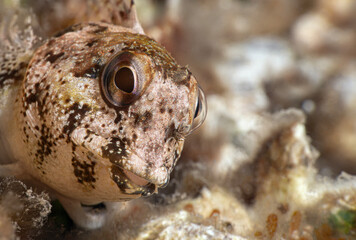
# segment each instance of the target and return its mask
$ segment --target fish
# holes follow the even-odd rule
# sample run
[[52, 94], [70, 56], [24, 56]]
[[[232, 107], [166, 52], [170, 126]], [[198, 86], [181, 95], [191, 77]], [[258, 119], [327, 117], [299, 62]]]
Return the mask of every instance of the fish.
[[[0, 148], [8, 160], [0, 160], [4, 163], [1, 167], [15, 166], [19, 175], [28, 177], [42, 184], [57, 197], [70, 216], [78, 226], [90, 229], [101, 227], [105, 221], [105, 214], [96, 209], [107, 202], [121, 202], [153, 194], [168, 184], [171, 173], [181, 154], [185, 138], [202, 124], [206, 116], [206, 100], [203, 92], [194, 76], [187, 67], [179, 65], [167, 50], [153, 39], [145, 35], [137, 19], [133, 1], [122, 1], [126, 4], [127, 14], [130, 24], [117, 25], [103, 22], [90, 22], [78, 23], [63, 30], [29, 50], [6, 52], [0, 52], [0, 97], [2, 101], [0, 108], [0, 129], [1, 135]], [[3, 168], [0, 173], [7, 172]]]

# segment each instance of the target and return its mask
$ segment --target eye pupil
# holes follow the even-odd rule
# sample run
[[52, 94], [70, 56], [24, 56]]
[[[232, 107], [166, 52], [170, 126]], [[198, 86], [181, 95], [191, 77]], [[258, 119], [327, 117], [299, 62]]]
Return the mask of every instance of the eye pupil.
[[131, 93], [134, 89], [135, 85], [135, 78], [134, 74], [130, 68], [126, 67], [122, 67], [116, 72], [115, 77], [115, 84], [118, 89], [127, 93]]
[[195, 118], [199, 115], [201, 107], [200, 104], [201, 106], [200, 100], [198, 100], [196, 106], [196, 110], [195, 111], [194, 118]]

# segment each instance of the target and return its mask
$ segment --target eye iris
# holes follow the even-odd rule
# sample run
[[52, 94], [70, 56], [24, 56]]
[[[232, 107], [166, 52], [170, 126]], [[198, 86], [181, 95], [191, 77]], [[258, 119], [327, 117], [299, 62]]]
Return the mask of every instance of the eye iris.
[[130, 68], [126, 67], [122, 67], [116, 72], [114, 81], [117, 88], [127, 93], [131, 93], [134, 89], [135, 85], [135, 78], [134, 74]]
[[194, 114], [194, 116], [192, 124], [187, 135], [194, 131], [196, 129], [202, 124], [205, 119], [207, 111], [207, 105], [205, 97], [203, 92], [199, 86], [198, 88], [198, 92], [196, 106]]

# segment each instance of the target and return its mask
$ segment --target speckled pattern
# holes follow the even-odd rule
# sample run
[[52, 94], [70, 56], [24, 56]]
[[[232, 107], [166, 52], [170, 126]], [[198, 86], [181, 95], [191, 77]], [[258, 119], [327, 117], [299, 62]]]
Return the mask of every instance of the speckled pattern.
[[[151, 194], [169, 181], [169, 175], [181, 153], [185, 136], [189, 133], [194, 117], [199, 90], [195, 79], [187, 68], [179, 66], [165, 49], [147, 36], [138, 34], [129, 29], [104, 23], [88, 23], [73, 26], [59, 33], [36, 50], [28, 65], [24, 80], [12, 111], [13, 118], [10, 141], [15, 158], [19, 160], [28, 173], [61, 194], [86, 204], [94, 204], [104, 201], [120, 201]], [[142, 63], [144, 74], [137, 99], [123, 106], [116, 106], [110, 103], [103, 91], [101, 83], [105, 66], [115, 59], [120, 53], [128, 53]]]

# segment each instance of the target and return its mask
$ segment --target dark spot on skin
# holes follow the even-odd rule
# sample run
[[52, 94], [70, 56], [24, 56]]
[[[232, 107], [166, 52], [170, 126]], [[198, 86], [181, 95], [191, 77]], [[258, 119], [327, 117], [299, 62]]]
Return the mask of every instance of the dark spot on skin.
[[162, 113], [162, 115], [165, 111], [165, 109], [164, 108], [160, 108], [160, 113]]
[[[16, 65], [4, 69], [5, 64], [4, 66], [0, 68], [5, 71], [0, 72], [0, 87], [1, 89], [4, 85], [6, 80], [11, 79], [16, 80], [14, 81], [19, 81], [23, 79], [25, 74], [24, 70], [26, 69], [27, 63], [23, 62], [22, 62], [17, 65], [16, 67]], [[2, 60], [6, 62], [6, 59], [4, 59]], [[6, 63], [2, 63], [4, 64]]]
[[82, 108], [78, 103], [75, 103], [69, 107], [68, 112], [71, 112], [67, 120], [67, 125], [64, 126], [62, 132], [67, 135], [67, 142], [69, 142], [70, 136], [70, 134], [74, 131], [76, 127], [80, 125], [81, 122], [84, 118], [87, 112], [91, 110], [91, 109], [88, 104], [83, 104]]
[[148, 111], [147, 110], [144, 114], [140, 115], [136, 113], [134, 113], [132, 114], [134, 119], [134, 123], [135, 125], [142, 124], [143, 126], [147, 126], [149, 125], [152, 118], [152, 113]]
[[83, 24], [79, 23], [81, 24], [76, 24], [69, 27], [61, 31], [60, 31], [53, 36], [55, 37], [59, 37], [69, 32], [74, 32], [81, 31], [86, 24]]
[[131, 144], [130, 140], [125, 137], [123, 139], [122, 137], [122, 141], [125, 145], [129, 146]]
[[96, 28], [94, 30], [90, 31], [95, 34], [104, 32], [109, 28], [106, 26], [102, 26], [95, 24], [89, 23], [89, 25], [94, 26], [94, 24]]
[[175, 127], [174, 123], [170, 123], [172, 124], [166, 129], [165, 134], [165, 140], [164, 140], [165, 142], [172, 137], [175, 138], [176, 138], [176, 134], [177, 130]]
[[83, 69], [77, 68], [74, 70], [74, 76], [77, 77], [88, 77], [93, 79], [97, 78], [100, 72], [101, 66], [96, 63], [86, 68]]
[[44, 114], [43, 110], [44, 102], [43, 104], [44, 98], [42, 101], [40, 97], [42, 91], [40, 88], [39, 82], [34, 85], [34, 88], [29, 95], [25, 98], [25, 102], [27, 103], [27, 107], [24, 108], [27, 109], [29, 105], [33, 103], [37, 103], [37, 108], [39, 112], [40, 117], [43, 118], [43, 114]]
[[19, 67], [21, 69], [26, 67], [27, 63], [23, 62], [20, 62]]
[[53, 54], [53, 52], [51, 51], [46, 55], [46, 59], [44, 60], [48, 61], [53, 64], [54, 62], [64, 55], [64, 52], [61, 52], [57, 54]]
[[49, 40], [47, 44], [48, 47], [50, 48], [53, 44], [55, 42], [55, 38], [54, 40], [53, 38]]
[[118, 111], [116, 111], [116, 117], [114, 121], [115, 125], [116, 124], [120, 121], [121, 121], [122, 117], [121, 113]]
[[153, 163], [152, 162], [148, 162], [146, 167], [145, 170], [145, 174], [148, 175], [149, 175], [149, 173], [153, 166]]
[[152, 117], [152, 113], [148, 111], [146, 111], [141, 119], [142, 119], [143, 124], [147, 124], [151, 121]]
[[90, 137], [90, 136], [93, 132], [87, 129], [86, 132], [87, 135], [84, 137], [85, 140]]
[[130, 8], [128, 11], [119, 11], [120, 16], [123, 20], [127, 20], [129, 17], [131, 10]]
[[97, 39], [93, 39], [87, 42], [89, 43], [86, 43], [86, 46], [90, 48], [91, 47], [96, 43], [99, 41]]
[[73, 157], [72, 160], [73, 171], [75, 176], [77, 177], [77, 181], [82, 184], [86, 185], [94, 189], [95, 187], [94, 183], [96, 182], [95, 175], [95, 167], [96, 163], [94, 162], [89, 163], [85, 162], [80, 162], [77, 158]]
[[[112, 165], [111, 170], [112, 174], [112, 178], [119, 188], [121, 192], [125, 193], [128, 188], [129, 190], [129, 187], [125, 181], [125, 179], [127, 179], [125, 174], [123, 172], [121, 168], [114, 165]], [[132, 193], [132, 195], [136, 195], [140, 193]]]
[[126, 143], [122, 140], [119, 138], [115, 137], [111, 139], [111, 140], [107, 145], [102, 147], [102, 151], [103, 157], [109, 159], [110, 161], [111, 162], [115, 164], [120, 165], [122, 159], [127, 157], [126, 148]]
[[44, 124], [42, 124], [40, 129], [37, 125], [37, 127], [40, 132], [40, 136], [37, 141], [36, 159], [36, 162], [40, 165], [42, 165], [45, 160], [45, 158], [51, 154], [52, 152], [53, 143], [54, 139], [53, 134], [51, 133], [49, 128]]
[[134, 133], [132, 137], [133, 141], [136, 141], [137, 137], [137, 134]]
[[132, 115], [134, 119], [134, 123], [136, 126], [139, 122], [140, 117], [139, 114], [135, 113], [132, 113]]

